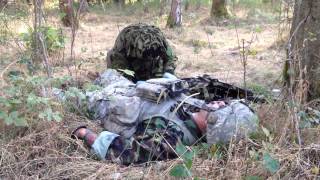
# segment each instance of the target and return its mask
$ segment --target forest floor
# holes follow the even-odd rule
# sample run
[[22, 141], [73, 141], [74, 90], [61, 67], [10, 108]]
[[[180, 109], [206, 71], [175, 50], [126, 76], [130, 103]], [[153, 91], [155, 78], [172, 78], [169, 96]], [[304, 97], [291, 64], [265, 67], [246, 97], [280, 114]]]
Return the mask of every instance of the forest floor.
[[[105, 58], [107, 53], [112, 47], [119, 32], [127, 25], [140, 22], [152, 24], [160, 27], [168, 39], [179, 59], [176, 72], [179, 77], [188, 77], [206, 74], [211, 75], [223, 81], [243, 86], [243, 66], [240, 55], [242, 46], [247, 52], [247, 60], [246, 75], [248, 87], [257, 89], [264, 92], [276, 88], [280, 88], [281, 72], [285, 58], [285, 43], [289, 25], [277, 22], [278, 13], [255, 11], [253, 15], [250, 10], [232, 9], [236, 18], [227, 19], [217, 23], [208, 19], [209, 7], [202, 7], [198, 9], [193, 8], [183, 13], [183, 26], [175, 29], [166, 28], [166, 15], [158, 17], [158, 12], [149, 9], [150, 12], [136, 11], [129, 8], [123, 11], [108, 8], [104, 11], [100, 8], [91, 8], [90, 12], [81, 19], [80, 27], [77, 32], [74, 45], [74, 61], [70, 58], [71, 44], [71, 30], [62, 26], [58, 16], [57, 9], [48, 9], [47, 23], [53, 26], [62, 28], [67, 40], [64, 51], [54, 55], [50, 56], [50, 63], [53, 68], [53, 77], [67, 75], [69, 70], [72, 74], [88, 80], [87, 76], [88, 72], [101, 72], [106, 69]], [[87, 148], [80, 142], [72, 139], [66, 134], [68, 121], [81, 121], [81, 118], [69, 113], [65, 113], [65, 123], [47, 122], [39, 123], [21, 133], [19, 138], [10, 141], [0, 148], [0, 176], [17, 178], [72, 179], [84, 178], [89, 179], [168, 179], [173, 178], [168, 174], [174, 165], [181, 162], [181, 158], [165, 162], [154, 162], [147, 165], [137, 165], [125, 167], [114, 164], [97, 161], [91, 157]], [[313, 147], [309, 146], [301, 149], [295, 145], [288, 145], [285, 138], [281, 133], [281, 129], [290, 125], [281, 119], [289, 118], [282, 115], [277, 105], [271, 104], [259, 109], [258, 113], [264, 126], [270, 128], [274, 134], [267, 142], [240, 142], [234, 145], [230, 144], [228, 153], [221, 158], [194, 158], [192, 169], [193, 177], [209, 179], [217, 178], [230, 179], [242, 179], [287, 178], [293, 177], [299, 174], [310, 175], [314, 169], [312, 165], [301, 164], [300, 160], [312, 156], [312, 160], [317, 158], [309, 154], [314, 153]], [[18, 57], [20, 44], [0, 44], [0, 73]], [[255, 160], [247, 157], [254, 151], [248, 150], [254, 147], [261, 150], [256, 150], [257, 156], [265, 155], [267, 151], [281, 163], [281, 167], [275, 175], [266, 170], [264, 162], [261, 157]], [[24, 32], [32, 20], [28, 19], [23, 22], [18, 21], [13, 22], [16, 33]], [[10, 66], [10, 69], [22, 69], [18, 66]], [[276, 118], [280, 123], [272, 123]], [[208, 151], [213, 153], [217, 150], [211, 149]], [[4, 132], [8, 132], [8, 128]]]
[[[74, 58], [81, 67], [82, 72], [91, 71], [103, 71], [106, 67], [104, 59], [107, 53], [112, 47], [119, 32], [127, 25], [141, 22], [155, 25], [161, 28], [168, 39], [179, 59], [176, 72], [178, 76], [183, 77], [200, 75], [206, 73], [227, 82], [243, 85], [243, 72], [244, 70], [240, 55], [242, 51], [244, 40], [244, 47], [247, 55], [247, 81], [252, 84], [259, 84], [269, 88], [281, 79], [281, 69], [285, 60], [285, 51], [284, 42], [289, 29], [281, 29], [281, 25], [276, 19], [278, 15], [272, 12], [256, 15], [251, 15], [246, 11], [236, 9], [237, 14], [236, 18], [227, 19], [217, 24], [208, 18], [209, 8], [202, 7], [199, 9], [191, 9], [183, 13], [183, 27], [172, 29], [166, 28], [166, 15], [160, 16], [155, 12], [150, 13], [140, 12], [136, 12], [131, 9], [120, 12], [110, 8], [105, 11], [101, 9], [93, 9], [81, 19], [80, 27], [76, 35], [74, 46]], [[54, 72], [60, 72], [66, 69], [65, 65], [70, 63], [71, 36], [71, 32], [70, 28], [63, 28], [63, 32], [67, 39], [63, 58], [61, 54], [50, 57]], [[49, 11], [47, 19], [47, 23], [56, 27], [62, 27], [55, 8]], [[0, 45], [1, 51], [6, 52], [1, 54], [0, 58], [4, 60], [16, 53], [14, 46], [11, 47]], [[31, 20], [30, 18], [27, 22], [14, 22], [14, 28], [18, 33], [26, 32]]]

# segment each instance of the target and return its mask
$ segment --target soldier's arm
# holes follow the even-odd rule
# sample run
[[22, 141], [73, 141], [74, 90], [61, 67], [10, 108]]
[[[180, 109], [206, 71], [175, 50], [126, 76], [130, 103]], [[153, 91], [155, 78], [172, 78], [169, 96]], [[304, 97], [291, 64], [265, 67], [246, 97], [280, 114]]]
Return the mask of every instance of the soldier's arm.
[[176, 62], [178, 59], [174, 52], [173, 51], [173, 50], [168, 43], [166, 53], [166, 57], [167, 57], [165, 62], [164, 63], [164, 72], [168, 72], [169, 73], [174, 74], [174, 73], [176, 66]]

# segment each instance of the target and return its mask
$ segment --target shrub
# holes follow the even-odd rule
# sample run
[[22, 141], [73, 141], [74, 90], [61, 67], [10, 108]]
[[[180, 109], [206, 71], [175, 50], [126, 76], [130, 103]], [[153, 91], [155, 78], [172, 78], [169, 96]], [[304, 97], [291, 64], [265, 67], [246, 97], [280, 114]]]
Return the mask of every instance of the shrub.
[[[60, 30], [50, 26], [43, 26], [38, 29], [39, 32], [43, 34], [45, 44], [49, 53], [53, 53], [58, 51], [64, 48], [65, 46], [65, 38]], [[29, 28], [28, 32], [21, 35], [22, 39], [25, 44], [27, 48], [32, 49], [36, 46], [35, 45], [34, 30], [31, 28]]]

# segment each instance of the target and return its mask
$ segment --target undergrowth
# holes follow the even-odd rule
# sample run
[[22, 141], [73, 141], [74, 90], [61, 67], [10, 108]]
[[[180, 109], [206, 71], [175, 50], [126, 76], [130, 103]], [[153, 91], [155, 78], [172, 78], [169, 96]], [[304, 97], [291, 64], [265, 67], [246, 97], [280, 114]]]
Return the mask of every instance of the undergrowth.
[[[96, 132], [101, 132], [101, 127], [87, 119], [87, 115], [81, 109], [77, 109], [79, 103], [85, 99], [84, 90], [95, 90], [99, 87], [88, 85], [78, 87], [77, 77], [60, 75], [65, 73], [61, 73], [49, 78], [43, 75], [39, 71], [31, 72], [25, 72], [24, 67], [18, 70], [9, 68], [1, 69], [1, 73], [0, 110], [0, 179], [7, 179], [141, 179], [169, 179], [174, 177], [196, 179], [242, 179], [251, 180], [272, 178], [277, 179], [303, 179], [307, 178], [316, 179], [320, 177], [320, 162], [319, 127], [320, 111], [317, 105], [301, 108], [301, 105], [285, 100], [271, 100], [266, 104], [256, 105], [254, 108], [258, 115], [260, 120], [258, 132], [243, 140], [226, 144], [209, 145], [205, 143], [189, 146], [180, 145], [175, 149], [178, 156], [177, 159], [164, 162], [153, 162], [125, 167], [114, 163], [98, 161], [90, 153], [88, 148], [83, 145], [82, 141], [70, 137], [74, 122], [85, 123]], [[44, 30], [48, 47], [54, 54], [56, 50], [64, 47], [64, 37], [59, 35], [59, 31], [48, 25]], [[252, 84], [248, 86], [259, 94], [271, 99], [271, 94], [263, 85]], [[55, 88], [63, 89], [70, 101], [59, 101], [59, 97], [55, 96], [53, 90]], [[199, 50], [208, 46], [205, 42], [196, 39], [189, 42]], [[32, 49], [32, 29], [24, 39], [28, 50]], [[0, 42], [5, 42], [10, 31], [1, 31]], [[300, 121], [299, 128], [301, 132], [299, 137], [293, 119], [298, 117]], [[250, 7], [256, 6], [255, 1], [245, 0]], [[209, 0], [200, 1], [203, 6], [210, 4]], [[190, 0], [191, 6], [196, 6], [197, 1]], [[150, 7], [156, 6], [157, 2], [150, 1]], [[8, 18], [4, 14], [0, 14], [0, 18]], [[298, 143], [298, 138], [302, 139], [302, 144]], [[94, 6], [90, 9], [98, 8], [102, 6]]]

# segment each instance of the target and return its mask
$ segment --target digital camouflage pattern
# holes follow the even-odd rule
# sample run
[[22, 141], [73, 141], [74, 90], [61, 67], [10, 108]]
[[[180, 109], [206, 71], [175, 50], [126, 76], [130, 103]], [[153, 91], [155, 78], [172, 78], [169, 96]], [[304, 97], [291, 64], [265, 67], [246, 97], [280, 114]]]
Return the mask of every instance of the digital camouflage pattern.
[[[181, 98], [168, 96], [168, 98], [159, 103], [149, 100], [143, 96], [139, 97], [136, 93], [137, 87], [114, 70], [109, 69], [99, 77], [96, 83], [104, 87], [102, 90], [98, 90], [87, 94], [87, 101], [88, 109], [93, 115], [93, 119], [101, 123], [105, 131], [101, 132], [92, 147], [93, 152], [101, 159], [108, 159], [121, 164], [141, 163], [149, 161], [170, 159], [176, 157], [174, 151], [177, 145], [181, 143], [188, 146], [205, 139], [208, 144], [214, 144], [220, 142], [226, 143], [232, 139], [236, 139], [245, 137], [250, 133], [255, 131], [257, 127], [257, 118], [253, 111], [246, 105], [237, 100], [225, 101], [226, 106], [218, 109], [208, 109], [209, 113], [207, 118], [208, 124], [206, 134], [203, 135], [192, 119], [192, 113], [198, 112], [206, 103], [202, 100], [184, 96], [180, 94]], [[155, 82], [159, 83], [159, 80]]]
[[134, 80], [146, 80], [148, 79], [162, 77], [165, 72], [169, 73], [174, 74], [175, 67], [175, 62], [177, 58], [174, 54], [172, 49], [168, 43], [164, 35], [159, 28], [149, 25], [140, 23], [128, 26], [121, 31], [116, 40], [113, 48], [109, 51], [106, 59], [108, 68], [119, 69], [127, 69], [131, 70], [135, 72], [135, 76]]

